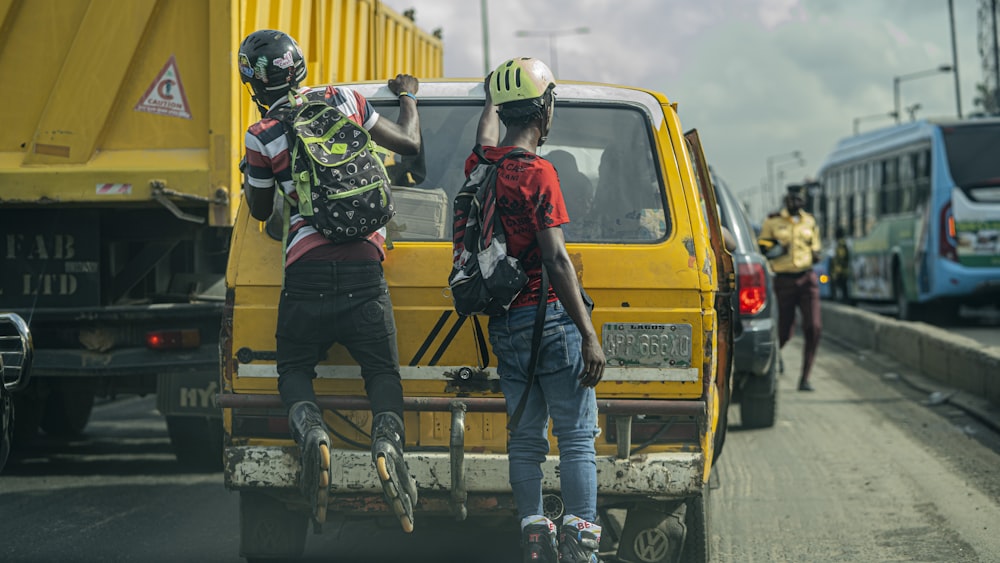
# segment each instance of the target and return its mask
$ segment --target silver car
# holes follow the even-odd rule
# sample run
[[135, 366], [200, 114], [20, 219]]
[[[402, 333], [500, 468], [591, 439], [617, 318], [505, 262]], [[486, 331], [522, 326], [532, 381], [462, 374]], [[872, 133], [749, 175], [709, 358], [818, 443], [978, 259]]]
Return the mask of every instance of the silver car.
[[737, 277], [737, 290], [733, 306], [737, 314], [737, 321], [734, 325], [734, 360], [731, 404], [740, 403], [742, 428], [761, 428], [773, 426], [775, 422], [777, 386], [777, 367], [779, 362], [778, 309], [772, 281], [773, 275], [769, 263], [759, 250], [754, 229], [739, 203], [723, 180], [713, 171], [712, 181], [715, 187], [722, 225], [729, 229], [735, 240], [736, 249], [732, 251]]

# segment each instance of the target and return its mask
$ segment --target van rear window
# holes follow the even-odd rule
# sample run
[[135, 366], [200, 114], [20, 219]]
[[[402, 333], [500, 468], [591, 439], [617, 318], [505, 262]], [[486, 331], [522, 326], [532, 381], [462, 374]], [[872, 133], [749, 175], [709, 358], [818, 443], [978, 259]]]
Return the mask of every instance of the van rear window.
[[[639, 243], [662, 241], [669, 233], [669, 215], [666, 208], [659, 163], [655, 158], [650, 124], [645, 113], [632, 107], [606, 104], [574, 104], [557, 102], [553, 129], [538, 153], [553, 163], [559, 175], [571, 222], [563, 227], [567, 242], [614, 243]], [[419, 108], [424, 150], [420, 157], [389, 156], [387, 164], [394, 186], [411, 188], [397, 191], [397, 216], [388, 227], [393, 241], [451, 240], [451, 203], [464, 181], [463, 164], [471, 152], [482, 106], [463, 102], [450, 103], [423, 98]], [[398, 105], [374, 103], [380, 114], [391, 120], [398, 115]]]

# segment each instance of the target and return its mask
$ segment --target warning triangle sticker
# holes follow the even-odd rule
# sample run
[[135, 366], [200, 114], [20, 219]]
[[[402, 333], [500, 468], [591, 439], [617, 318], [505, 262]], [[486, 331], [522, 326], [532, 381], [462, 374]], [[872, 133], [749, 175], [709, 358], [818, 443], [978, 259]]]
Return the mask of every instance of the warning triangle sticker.
[[135, 107], [134, 111], [141, 111], [161, 115], [191, 119], [190, 107], [180, 78], [176, 63], [175, 56], [171, 56]]

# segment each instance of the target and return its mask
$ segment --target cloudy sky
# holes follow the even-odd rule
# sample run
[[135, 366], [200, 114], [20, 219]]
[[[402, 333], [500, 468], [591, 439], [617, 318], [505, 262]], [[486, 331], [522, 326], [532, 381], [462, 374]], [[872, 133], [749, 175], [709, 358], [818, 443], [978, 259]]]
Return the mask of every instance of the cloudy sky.
[[[812, 176], [839, 138], [852, 134], [856, 116], [862, 132], [893, 123], [889, 117], [873, 117], [893, 111], [893, 78], [933, 69], [953, 62], [947, 0], [484, 0], [488, 17], [489, 63], [492, 67], [513, 56], [533, 56], [551, 62], [552, 50], [548, 37], [517, 37], [516, 31], [564, 32], [586, 26], [590, 33], [557, 36], [555, 48], [557, 78], [626, 84], [660, 91], [677, 104], [684, 128], [698, 127], [712, 165], [742, 199], [761, 201], [761, 186], [766, 183], [768, 157], [785, 183]], [[443, 30], [445, 75], [452, 77], [483, 76], [485, 66], [480, 2], [473, 0], [383, 0], [398, 13], [414, 7], [420, 28]], [[978, 49], [978, 0], [954, 0], [960, 98], [963, 116], [974, 111], [975, 85], [984, 79]], [[951, 73], [903, 79], [900, 83], [901, 107], [920, 104], [917, 118], [953, 117], [957, 115], [955, 80]], [[806, 163], [800, 167], [788, 154], [799, 150]]]

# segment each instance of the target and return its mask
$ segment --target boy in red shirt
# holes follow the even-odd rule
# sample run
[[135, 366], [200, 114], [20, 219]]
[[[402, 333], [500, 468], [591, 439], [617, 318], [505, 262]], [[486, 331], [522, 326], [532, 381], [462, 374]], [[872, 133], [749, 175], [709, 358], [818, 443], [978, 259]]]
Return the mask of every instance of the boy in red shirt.
[[[529, 394], [521, 419], [511, 431], [509, 442], [510, 482], [521, 521], [524, 562], [596, 563], [601, 529], [595, 522], [597, 488], [595, 439], [598, 433], [595, 386], [602, 378], [606, 359], [581, 294], [574, 267], [567, 253], [561, 226], [570, 220], [553, 164], [535, 154], [548, 135], [553, 115], [555, 79], [546, 64], [532, 58], [514, 58], [502, 64], [487, 79], [486, 100], [476, 139], [488, 159], [493, 162], [518, 147], [532, 153], [505, 159], [497, 176], [496, 193], [497, 208], [507, 237], [508, 255], [520, 257], [529, 281], [506, 314], [490, 318], [489, 335], [510, 417], [524, 394]], [[547, 426], [550, 415], [559, 446], [561, 495], [567, 509], [556, 541], [555, 524], [542, 515], [542, 464], [549, 449]], [[541, 270], [544, 262], [554, 294], [550, 293], [533, 386], [528, 388], [529, 358], [534, 319], [541, 296]], [[474, 151], [465, 164], [466, 175], [481, 163]], [[507, 127], [504, 138], [499, 141], [499, 120]]]

